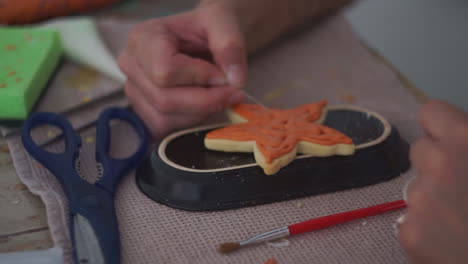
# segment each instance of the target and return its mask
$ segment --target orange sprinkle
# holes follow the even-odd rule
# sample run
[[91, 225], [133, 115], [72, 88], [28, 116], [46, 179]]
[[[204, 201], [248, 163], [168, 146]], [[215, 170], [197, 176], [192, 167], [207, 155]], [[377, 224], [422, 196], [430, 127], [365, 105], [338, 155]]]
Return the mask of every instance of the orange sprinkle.
[[50, 130], [47, 132], [47, 134], [48, 138], [52, 138], [56, 136], [56, 133], [54, 131]]
[[276, 259], [275, 258], [271, 258], [267, 260], [264, 264], [277, 264], [278, 263]]
[[352, 104], [355, 103], [356, 99], [356, 98], [353, 94], [350, 93], [342, 95], [340, 99], [342, 100], [340, 101], [344, 101], [343, 102]]
[[23, 191], [21, 190], [26, 190], [27, 188], [27, 186], [21, 183], [16, 184], [13, 188], [14, 190]]
[[16, 82], [18, 83], [22, 81], [23, 79], [21, 77], [17, 77], [19, 78], [16, 78]]
[[10, 73], [9, 71], [9, 76], [14, 76], [16, 73], [16, 71], [11, 71]]
[[5, 88], [6, 86], [6, 84], [5, 83], [1, 83], [0, 86], [0, 88]]
[[11, 45], [5, 45], [4, 48], [5, 51], [13, 51], [18, 47], [14, 45], [9, 44]]
[[1, 146], [0, 147], [0, 152], [7, 153], [9, 153], [9, 149], [8, 145], [3, 145]]
[[26, 33], [28, 34], [25, 34], [25, 38], [26, 42], [31, 42], [32, 41], [32, 37], [30, 33]]
[[89, 96], [84, 96], [82, 100], [83, 103], [86, 103], [90, 101], [91, 100]]

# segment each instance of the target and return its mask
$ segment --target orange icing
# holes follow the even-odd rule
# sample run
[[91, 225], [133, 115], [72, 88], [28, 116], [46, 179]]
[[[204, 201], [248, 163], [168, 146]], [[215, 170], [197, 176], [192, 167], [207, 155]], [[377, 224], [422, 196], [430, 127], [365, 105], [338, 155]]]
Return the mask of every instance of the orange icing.
[[239, 104], [233, 107], [234, 112], [247, 120], [247, 122], [238, 124], [232, 124], [223, 128], [217, 129], [207, 133], [206, 139], [221, 139], [239, 141], [255, 141], [258, 148], [265, 158], [267, 163], [272, 163], [272, 161], [292, 151], [299, 141], [304, 141], [329, 146], [339, 144], [353, 144], [352, 139], [340, 132], [324, 125], [312, 123], [320, 118], [328, 101], [323, 100], [319, 102], [307, 104], [291, 109], [283, 110], [266, 108], [258, 105], [246, 104]]

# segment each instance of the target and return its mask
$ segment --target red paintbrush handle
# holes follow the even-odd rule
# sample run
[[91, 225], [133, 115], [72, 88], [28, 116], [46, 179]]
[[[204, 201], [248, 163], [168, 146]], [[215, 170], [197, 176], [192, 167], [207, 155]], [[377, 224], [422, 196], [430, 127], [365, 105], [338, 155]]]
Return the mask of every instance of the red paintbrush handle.
[[346, 212], [325, 216], [309, 220], [304, 222], [298, 223], [288, 226], [289, 231], [291, 235], [295, 235], [328, 227], [346, 222], [379, 214], [389, 211], [398, 209], [406, 207], [404, 200], [399, 200], [397, 201], [391, 202], [369, 207]]

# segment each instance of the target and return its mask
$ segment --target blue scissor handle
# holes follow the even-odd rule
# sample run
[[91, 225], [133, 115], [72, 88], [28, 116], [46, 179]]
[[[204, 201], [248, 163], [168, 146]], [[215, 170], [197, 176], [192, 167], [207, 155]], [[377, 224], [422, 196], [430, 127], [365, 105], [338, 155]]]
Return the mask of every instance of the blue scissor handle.
[[[97, 125], [96, 156], [96, 160], [101, 163], [104, 171], [101, 179], [96, 182], [95, 184], [107, 190], [112, 194], [114, 193], [116, 184], [120, 178], [132, 169], [137, 167], [139, 163], [146, 154], [149, 141], [149, 137], [146, 128], [140, 119], [132, 112], [124, 108], [108, 108], [100, 114]], [[128, 122], [135, 130], [140, 140], [138, 149], [130, 156], [124, 159], [114, 159], [109, 155], [110, 143], [110, 120], [117, 119]]]
[[[21, 135], [23, 144], [25, 148], [30, 154], [53, 174], [54, 174], [61, 184], [63, 189], [69, 200], [73, 200], [74, 197], [78, 197], [80, 193], [90, 191], [91, 187], [87, 182], [80, 178], [75, 171], [75, 161], [78, 156], [81, 143], [81, 139], [74, 131], [72, 125], [60, 115], [53, 113], [41, 112], [39, 113], [35, 113], [25, 121]], [[53, 125], [60, 128], [66, 140], [64, 153], [54, 153], [46, 151], [35, 143], [31, 136], [32, 129], [41, 125]]]
[[[31, 155], [43, 165], [52, 171], [61, 171], [63, 162], [73, 164], [79, 153], [79, 149], [81, 145], [81, 139], [75, 132], [71, 124], [60, 115], [54, 113], [44, 112], [39, 113], [35, 113], [25, 121], [22, 131], [22, 141], [24, 146]], [[31, 136], [32, 129], [42, 125], [52, 125], [61, 129], [63, 134], [65, 137], [66, 144], [64, 152], [60, 153], [53, 153], [45, 150], [34, 142]]]
[[[60, 182], [69, 201], [71, 216], [79, 214], [88, 220], [96, 235], [106, 263], [120, 263], [119, 236], [117, 221], [115, 214], [113, 198], [115, 186], [120, 177], [139, 164], [145, 155], [147, 150], [149, 138], [145, 127], [138, 117], [127, 109], [121, 108], [109, 108], [101, 113], [97, 123], [96, 158], [103, 166], [104, 172], [101, 179], [92, 185], [81, 178], [75, 170], [75, 161], [78, 156], [81, 143], [81, 138], [77, 135], [69, 122], [59, 114], [43, 112], [33, 114], [26, 121], [23, 127], [21, 135], [24, 147], [33, 157], [48, 169]], [[140, 146], [134, 154], [125, 159], [114, 159], [108, 154], [110, 146], [110, 123], [111, 119], [118, 119], [128, 122], [136, 131], [140, 139]], [[45, 150], [36, 144], [31, 137], [32, 129], [41, 125], [54, 125], [61, 129], [66, 141], [65, 151], [61, 153], [52, 153]], [[72, 216], [70, 226], [73, 232], [75, 223]], [[76, 244], [75, 236], [72, 231], [73, 240]]]

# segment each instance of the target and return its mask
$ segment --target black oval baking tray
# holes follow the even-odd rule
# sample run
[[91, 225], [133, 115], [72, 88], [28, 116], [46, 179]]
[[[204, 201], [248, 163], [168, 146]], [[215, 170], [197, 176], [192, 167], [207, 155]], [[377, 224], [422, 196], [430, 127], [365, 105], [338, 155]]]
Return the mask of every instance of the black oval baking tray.
[[362, 108], [350, 106], [329, 107], [323, 124], [336, 129], [351, 137], [356, 146], [355, 154], [349, 156], [313, 157], [302, 155], [274, 175], [265, 175], [260, 167], [256, 165], [252, 153], [228, 153], [208, 150], [204, 146], [203, 140], [206, 133], [225, 124], [220, 124], [209, 127], [201, 127], [179, 132], [169, 136], [156, 146], [147, 158], [136, 171], [137, 186], [146, 196], [155, 201], [179, 209], [197, 211], [208, 211], [238, 208], [339, 191], [375, 184], [395, 178], [408, 169], [410, 165], [408, 157], [409, 145], [400, 135], [396, 128], [380, 115]]

